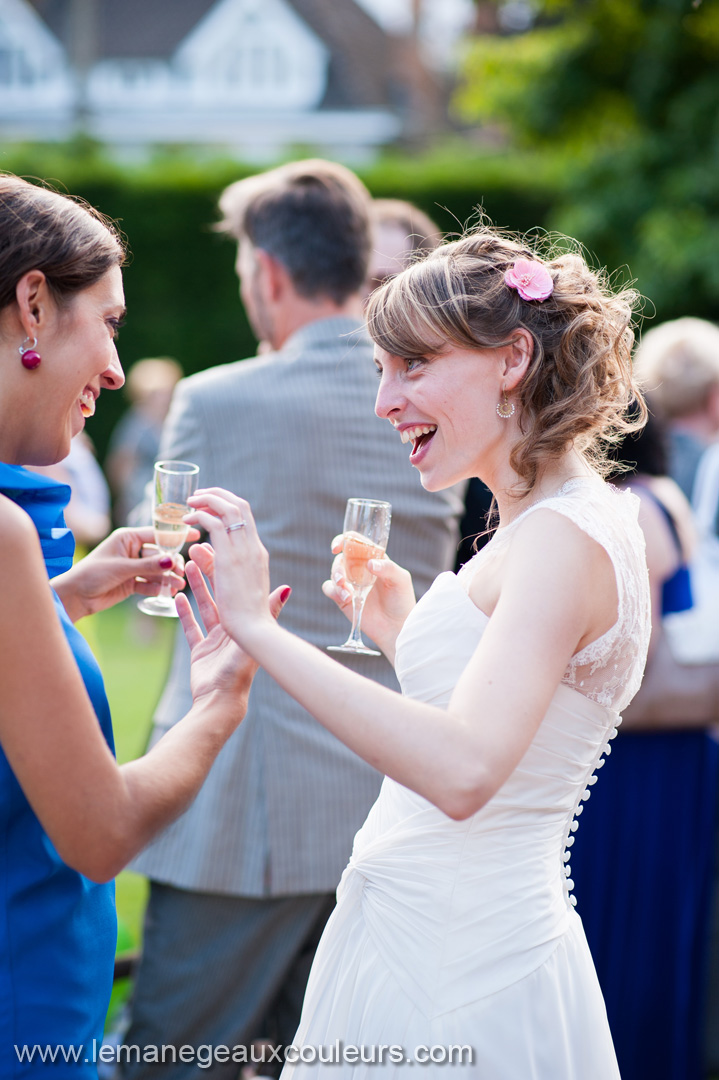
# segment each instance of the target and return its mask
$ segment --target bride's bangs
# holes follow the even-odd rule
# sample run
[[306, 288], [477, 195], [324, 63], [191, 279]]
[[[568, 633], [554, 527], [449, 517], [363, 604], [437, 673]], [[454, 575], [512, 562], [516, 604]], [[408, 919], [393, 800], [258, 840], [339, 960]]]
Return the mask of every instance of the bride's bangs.
[[367, 324], [370, 335], [377, 345], [390, 354], [406, 358], [420, 357], [441, 351], [450, 341], [459, 344], [456, 322], [456, 300], [449, 294], [444, 279], [447, 268], [431, 257], [414, 264], [379, 288], [371, 295], [367, 310]]

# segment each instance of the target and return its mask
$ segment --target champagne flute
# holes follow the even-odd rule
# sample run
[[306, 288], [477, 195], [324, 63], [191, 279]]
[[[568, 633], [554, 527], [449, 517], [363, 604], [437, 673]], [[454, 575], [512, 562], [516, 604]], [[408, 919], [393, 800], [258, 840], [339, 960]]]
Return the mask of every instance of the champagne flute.
[[[173, 555], [179, 552], [185, 542], [190, 527], [182, 519], [191, 511], [186, 499], [197, 489], [199, 466], [189, 462], [168, 460], [157, 462], [154, 467], [153, 518], [156, 545], [164, 554]], [[145, 613], [154, 616], [177, 617], [175, 603], [171, 591], [169, 570], [164, 576], [160, 593], [155, 597], [144, 597], [138, 604], [138, 608]]]
[[351, 587], [353, 609], [351, 630], [346, 642], [340, 646], [328, 645], [328, 651], [377, 656], [381, 655], [379, 651], [366, 647], [360, 633], [362, 614], [366, 598], [375, 582], [375, 577], [367, 568], [368, 560], [383, 557], [387, 546], [391, 519], [391, 503], [351, 497], [347, 502], [343, 530], [343, 550], [345, 569], [344, 577]]

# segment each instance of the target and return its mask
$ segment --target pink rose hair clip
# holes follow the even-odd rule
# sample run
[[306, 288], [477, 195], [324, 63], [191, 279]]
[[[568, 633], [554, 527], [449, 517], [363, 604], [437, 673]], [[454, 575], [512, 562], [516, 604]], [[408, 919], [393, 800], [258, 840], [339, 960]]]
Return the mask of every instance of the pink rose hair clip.
[[521, 298], [528, 301], [536, 300], [543, 301], [552, 294], [554, 286], [553, 280], [549, 272], [541, 262], [527, 259], [517, 259], [513, 266], [504, 273], [504, 281], [507, 286], [517, 290]]

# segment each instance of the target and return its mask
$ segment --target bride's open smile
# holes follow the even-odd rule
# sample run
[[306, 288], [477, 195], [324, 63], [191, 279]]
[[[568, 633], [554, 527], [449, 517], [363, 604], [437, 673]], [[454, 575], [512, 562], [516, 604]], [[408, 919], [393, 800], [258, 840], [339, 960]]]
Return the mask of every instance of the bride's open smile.
[[393, 355], [377, 345], [375, 352], [375, 363], [381, 380], [375, 407], [378, 416], [389, 420], [404, 442], [412, 442], [409, 461], [420, 471], [423, 487], [436, 492], [468, 478], [479, 476], [486, 481], [495, 473], [499, 462], [506, 461], [508, 440], [516, 438], [516, 424], [498, 417], [496, 407], [505, 386], [514, 380], [506, 375], [511, 348], [479, 350], [450, 346], [438, 353], [409, 358]]

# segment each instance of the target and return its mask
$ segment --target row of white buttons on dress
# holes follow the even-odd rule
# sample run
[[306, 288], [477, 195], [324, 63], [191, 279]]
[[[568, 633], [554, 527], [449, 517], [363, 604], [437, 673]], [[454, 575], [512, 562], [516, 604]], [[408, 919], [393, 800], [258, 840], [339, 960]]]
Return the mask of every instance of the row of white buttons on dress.
[[[575, 807], [568, 833], [575, 834], [580, 825], [578, 819], [584, 809], [584, 804], [589, 798], [591, 794], [590, 788], [598, 781], [596, 770], [604, 766], [606, 757], [611, 753], [610, 741], [618, 736], [618, 727], [621, 722], [621, 717], [619, 717], [616, 725], [609, 734], [608, 739], [600, 754], [595, 766], [595, 772], [588, 778], [587, 785]], [[575, 841], [574, 835], [568, 835], [565, 841], [564, 850], [562, 858], [563, 868], [565, 897], [574, 908], [577, 904], [576, 896], [571, 895], [574, 888], [574, 882], [571, 877], [571, 870], [569, 863], [571, 856], [570, 850]]]

